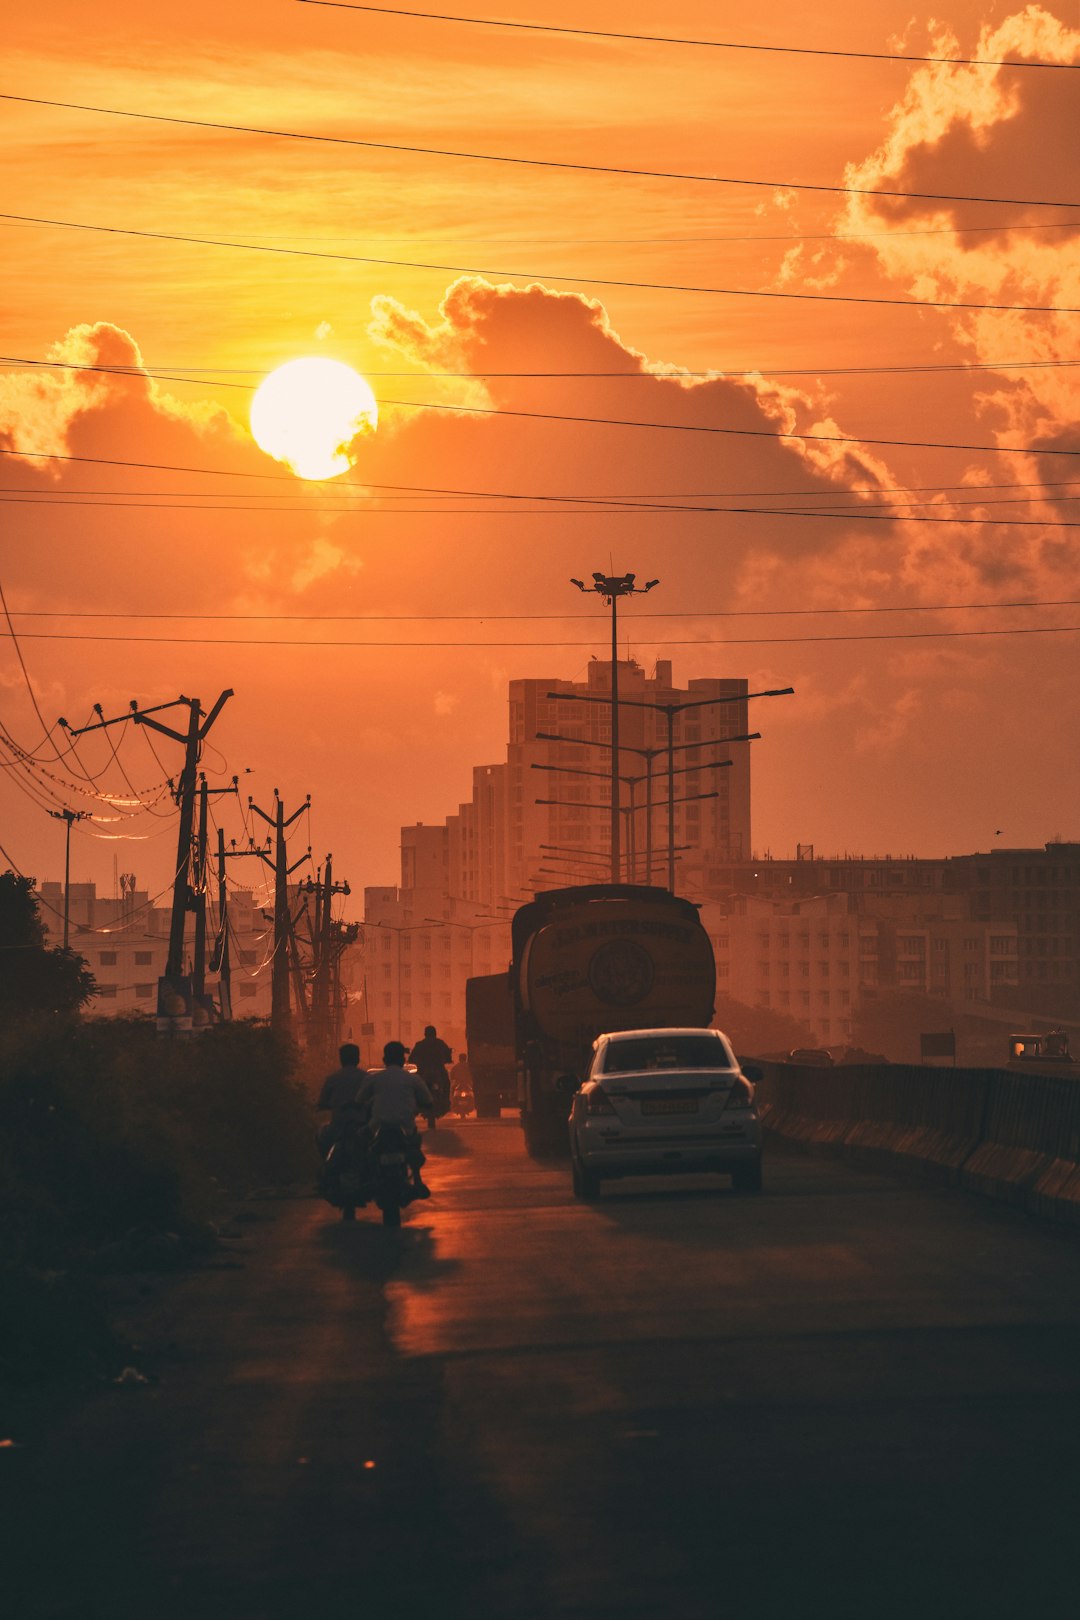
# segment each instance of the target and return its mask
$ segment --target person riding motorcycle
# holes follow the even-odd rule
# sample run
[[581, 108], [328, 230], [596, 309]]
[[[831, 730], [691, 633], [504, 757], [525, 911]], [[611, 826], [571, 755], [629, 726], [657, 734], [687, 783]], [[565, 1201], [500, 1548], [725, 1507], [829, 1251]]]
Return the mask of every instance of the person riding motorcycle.
[[451, 1109], [462, 1117], [473, 1112], [475, 1105], [474, 1091], [471, 1068], [466, 1053], [460, 1053], [457, 1061], [450, 1072], [451, 1100]]
[[438, 1038], [435, 1025], [427, 1025], [425, 1029], [423, 1039], [417, 1042], [409, 1055], [409, 1061], [416, 1065], [418, 1073], [435, 1100], [436, 1112], [441, 1115], [447, 1112], [450, 1102], [450, 1082], [446, 1066], [453, 1060], [453, 1052], [445, 1042]]
[[325, 1078], [315, 1109], [320, 1112], [329, 1112], [331, 1118], [318, 1127], [316, 1140], [320, 1156], [325, 1158], [331, 1147], [348, 1130], [360, 1123], [362, 1118], [357, 1109], [357, 1097], [367, 1072], [360, 1067], [360, 1049], [355, 1043], [345, 1043], [339, 1049], [340, 1068]]
[[357, 1097], [358, 1106], [368, 1109], [368, 1122], [373, 1142], [382, 1124], [399, 1127], [406, 1136], [406, 1153], [416, 1195], [422, 1198], [430, 1197], [430, 1190], [421, 1179], [420, 1170], [425, 1160], [415, 1122], [418, 1115], [425, 1117], [431, 1130], [436, 1126], [435, 1106], [431, 1093], [420, 1074], [407, 1073], [405, 1069], [406, 1050], [402, 1042], [392, 1041], [386, 1044], [383, 1051], [384, 1067], [380, 1070], [369, 1071]]

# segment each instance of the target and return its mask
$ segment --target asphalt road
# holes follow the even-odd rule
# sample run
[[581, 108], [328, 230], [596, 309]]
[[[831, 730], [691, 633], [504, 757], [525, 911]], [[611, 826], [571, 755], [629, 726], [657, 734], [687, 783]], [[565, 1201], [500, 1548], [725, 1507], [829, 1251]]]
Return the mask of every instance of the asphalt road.
[[156, 1382], [111, 1385], [70, 1410], [58, 1410], [0, 1458], [11, 1618], [283, 1620], [352, 1614], [371, 1620], [669, 1616], [1021, 1616], [1078, 1612], [1080, 1591], [1080, 1241], [998, 1205], [772, 1148], [763, 1195], [735, 1197], [721, 1181], [619, 1183], [588, 1207], [572, 1200], [565, 1170], [530, 1163], [510, 1116], [441, 1129], [431, 1141], [432, 1202], [412, 1210], [401, 1233], [385, 1232], [369, 1214], [349, 1228], [313, 1198], [255, 1204], [241, 1243], [194, 1275], [128, 1284], [128, 1324], [143, 1344], [132, 1360]]

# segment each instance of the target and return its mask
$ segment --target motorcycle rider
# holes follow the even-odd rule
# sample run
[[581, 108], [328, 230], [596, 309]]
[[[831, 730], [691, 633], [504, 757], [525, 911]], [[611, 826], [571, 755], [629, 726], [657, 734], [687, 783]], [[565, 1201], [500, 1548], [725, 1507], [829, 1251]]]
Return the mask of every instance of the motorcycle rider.
[[450, 1083], [446, 1068], [453, 1058], [453, 1052], [445, 1042], [438, 1038], [435, 1025], [427, 1025], [425, 1029], [423, 1039], [415, 1044], [409, 1056], [409, 1061], [415, 1064], [420, 1077], [436, 1100], [437, 1112], [445, 1113], [450, 1101]]
[[471, 1112], [474, 1106], [474, 1090], [471, 1070], [466, 1053], [460, 1053], [457, 1061], [450, 1072], [451, 1098], [452, 1105], [456, 1108], [460, 1104], [467, 1104], [463, 1111]]
[[316, 1139], [320, 1154], [324, 1159], [330, 1148], [352, 1126], [359, 1123], [362, 1117], [357, 1111], [357, 1098], [367, 1072], [360, 1067], [360, 1049], [355, 1043], [344, 1043], [339, 1049], [340, 1068], [325, 1078], [316, 1106], [318, 1112], [330, 1112], [330, 1119], [319, 1127]]
[[383, 1069], [368, 1072], [357, 1098], [359, 1106], [369, 1108], [369, 1125], [373, 1140], [381, 1125], [397, 1126], [407, 1135], [406, 1152], [415, 1190], [420, 1198], [430, 1197], [430, 1191], [421, 1178], [420, 1171], [424, 1158], [415, 1122], [417, 1115], [424, 1115], [431, 1130], [436, 1127], [435, 1105], [431, 1093], [420, 1074], [407, 1073], [405, 1069], [406, 1049], [402, 1042], [390, 1041], [383, 1048]]

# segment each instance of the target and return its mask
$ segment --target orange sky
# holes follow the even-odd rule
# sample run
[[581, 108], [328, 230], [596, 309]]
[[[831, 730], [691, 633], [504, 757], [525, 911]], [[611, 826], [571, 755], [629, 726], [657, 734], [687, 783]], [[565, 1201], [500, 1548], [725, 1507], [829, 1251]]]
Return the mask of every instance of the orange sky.
[[[399, 824], [443, 818], [468, 794], [470, 766], [504, 756], [506, 680], [521, 675], [579, 677], [604, 640], [604, 619], [511, 617], [585, 612], [567, 579], [608, 565], [663, 580], [623, 621], [635, 657], [672, 657], [677, 679], [715, 673], [798, 690], [756, 714], [753, 832], [758, 849], [939, 854], [1080, 835], [1078, 634], [827, 641], [809, 638], [1080, 625], [1080, 605], [974, 608], [969, 605], [1080, 599], [1073, 531], [1042, 525], [1077, 521], [1072, 488], [993, 488], [1080, 475], [1076, 371], [1002, 363], [1078, 359], [1074, 315], [939, 310], [573, 284], [568, 277], [878, 298], [1080, 306], [1077, 76], [1067, 72], [966, 69], [577, 40], [338, 11], [289, 2], [151, 9], [121, 0], [98, 17], [64, 0], [8, 24], [4, 93], [365, 140], [784, 182], [783, 190], [580, 173], [194, 129], [2, 101], [4, 207], [10, 214], [447, 267], [406, 268], [4, 223], [0, 446], [272, 478], [265, 480], [2, 455], [2, 584], [15, 619], [42, 713], [51, 720], [235, 687], [206, 762], [215, 778], [250, 766], [253, 792], [313, 799], [312, 841], [354, 885], [394, 881]], [[1076, 8], [949, 3], [931, 32], [901, 4], [823, 6], [761, 22], [729, 3], [534, 4], [488, 15], [786, 45], [1080, 60]], [[274, 364], [305, 353], [341, 358], [366, 374], [382, 404], [379, 433], [359, 446], [352, 482], [312, 492], [256, 450], [246, 428], [249, 391]], [[717, 505], [853, 505], [868, 485], [945, 514], [935, 523], [684, 511], [567, 510], [538, 499], [493, 502], [481, 492]], [[113, 858], [153, 887], [169, 881], [174, 823], [149, 816], [74, 832], [73, 873], [111, 889]], [[4, 847], [24, 871], [60, 875], [63, 833], [5, 769], [0, 794]], [[798, 183], [1078, 202], [1074, 209], [844, 197], [796, 189]], [[0, 656], [4, 724], [29, 749], [41, 736], [10, 641]], [[463, 408], [743, 429], [746, 436], [469, 414]], [[184, 381], [30, 370], [25, 360], [141, 364]], [[165, 637], [380, 642], [378, 647], [179, 645]], [[126, 737], [120, 755], [139, 789], [162, 778], [142, 736]], [[1033, 446], [1031, 455], [871, 444], [873, 438]], [[832, 369], [974, 362], [999, 370], [826, 375]], [[776, 439], [776, 429], [847, 437], [843, 447]], [[100, 745], [83, 753], [108, 786], [123, 787]], [[386, 484], [476, 495], [377, 495]], [[162, 621], [133, 614], [283, 615]], [[82, 809], [86, 796], [46, 778], [58, 799]], [[145, 637], [136, 641], [34, 639], [42, 634]]]

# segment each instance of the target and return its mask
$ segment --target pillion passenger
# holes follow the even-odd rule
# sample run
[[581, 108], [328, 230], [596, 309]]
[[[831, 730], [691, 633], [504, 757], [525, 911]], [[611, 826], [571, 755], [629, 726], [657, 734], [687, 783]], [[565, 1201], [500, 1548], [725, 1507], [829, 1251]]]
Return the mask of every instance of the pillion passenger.
[[430, 1193], [419, 1174], [425, 1160], [416, 1126], [416, 1116], [423, 1116], [432, 1130], [436, 1127], [435, 1105], [431, 1093], [421, 1077], [405, 1071], [406, 1049], [402, 1042], [392, 1041], [385, 1045], [383, 1053], [384, 1068], [368, 1072], [357, 1098], [361, 1108], [367, 1109], [370, 1129], [374, 1137], [382, 1125], [396, 1126], [406, 1134], [406, 1154], [418, 1197], [429, 1197]]

